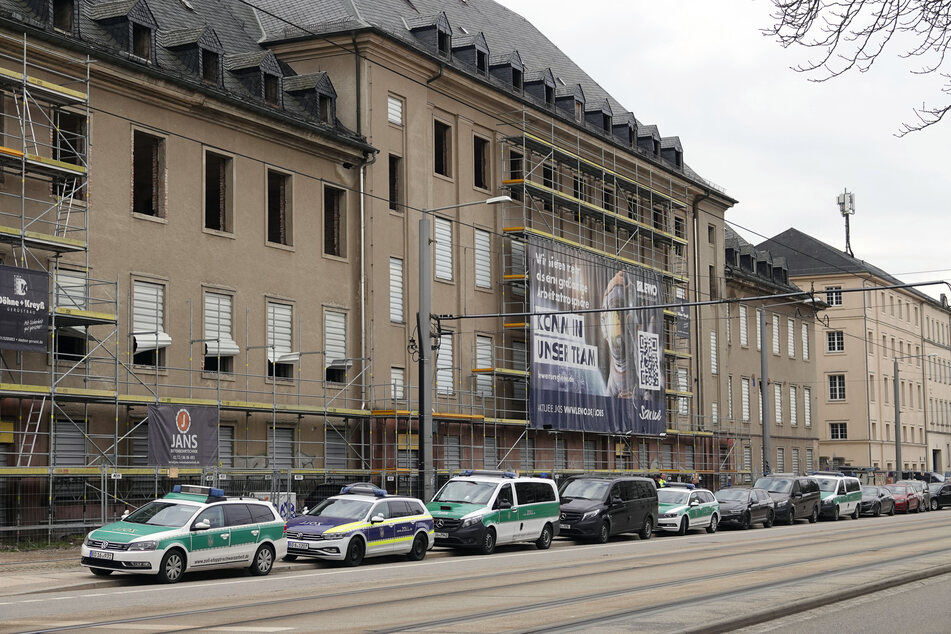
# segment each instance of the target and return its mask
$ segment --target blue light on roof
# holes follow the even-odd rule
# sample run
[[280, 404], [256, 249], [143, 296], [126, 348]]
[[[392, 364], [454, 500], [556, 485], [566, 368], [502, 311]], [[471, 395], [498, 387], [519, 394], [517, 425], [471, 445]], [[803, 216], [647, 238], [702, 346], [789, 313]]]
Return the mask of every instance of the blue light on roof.
[[369, 495], [373, 495], [376, 497], [385, 497], [388, 495], [386, 490], [380, 488], [370, 483], [357, 483], [342, 487], [340, 491], [340, 495], [348, 494]]

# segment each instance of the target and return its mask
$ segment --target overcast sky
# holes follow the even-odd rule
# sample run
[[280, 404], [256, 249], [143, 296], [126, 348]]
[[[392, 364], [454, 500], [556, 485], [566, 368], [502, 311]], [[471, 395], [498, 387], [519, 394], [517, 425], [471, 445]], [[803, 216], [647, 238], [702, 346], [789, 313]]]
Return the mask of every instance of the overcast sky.
[[[759, 31], [771, 24], [769, 0], [583, 0], [498, 0], [533, 23], [641, 121], [658, 125], [662, 136], [680, 136], [686, 163], [740, 202], [727, 212], [727, 221], [754, 245], [792, 226], [841, 250], [845, 247], [844, 223], [835, 198], [845, 187], [856, 195], [856, 215], [851, 218], [851, 244], [855, 255], [908, 282], [951, 278], [951, 193], [949, 189], [951, 120], [900, 139], [894, 136], [903, 121], [913, 121], [913, 106], [940, 99], [940, 76], [911, 76], [913, 64], [893, 54], [879, 60], [867, 74], [854, 73], [823, 83], [812, 82], [789, 67], [807, 61], [811, 53], [802, 47], [785, 49]], [[948, 291], [945, 286], [920, 289], [934, 296]]]

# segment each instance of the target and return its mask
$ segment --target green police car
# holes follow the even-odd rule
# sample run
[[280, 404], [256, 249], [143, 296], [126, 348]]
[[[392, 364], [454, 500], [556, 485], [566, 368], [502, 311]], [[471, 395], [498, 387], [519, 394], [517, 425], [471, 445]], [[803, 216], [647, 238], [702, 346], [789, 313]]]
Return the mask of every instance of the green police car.
[[847, 476], [839, 472], [816, 472], [811, 475], [818, 480], [821, 498], [820, 507], [820, 516], [828, 519], [837, 520], [843, 515], [847, 515], [854, 519], [858, 519], [861, 511], [862, 494], [860, 481], [856, 477]]
[[688, 530], [696, 528], [706, 528], [707, 533], [713, 533], [717, 530], [720, 514], [719, 504], [711, 491], [705, 489], [695, 488], [692, 484], [668, 483], [665, 487], [658, 489], [659, 516], [657, 529], [684, 535]]
[[247, 567], [253, 575], [267, 575], [271, 570], [275, 559], [287, 555], [287, 541], [284, 535], [285, 522], [267, 502], [246, 498], [226, 498], [222, 489], [177, 484], [172, 492], [143, 506], [114, 523], [107, 525], [88, 534], [81, 549], [81, 564], [100, 577], [116, 571], [155, 575], [164, 583], [176, 583], [185, 572], [232, 567]]

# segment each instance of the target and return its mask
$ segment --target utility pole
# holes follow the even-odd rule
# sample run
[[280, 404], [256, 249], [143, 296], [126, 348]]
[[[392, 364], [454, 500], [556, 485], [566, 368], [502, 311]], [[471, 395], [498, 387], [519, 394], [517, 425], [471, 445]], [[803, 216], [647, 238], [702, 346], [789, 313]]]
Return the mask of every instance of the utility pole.
[[893, 378], [894, 384], [893, 388], [894, 397], [895, 441], [896, 465], [896, 481], [903, 479], [903, 472], [901, 449], [901, 433], [900, 410], [900, 404], [899, 400], [900, 396], [899, 383], [899, 358], [896, 357], [893, 361]]
[[763, 476], [768, 475], [771, 471], [769, 464], [770, 438], [768, 418], [769, 405], [768, 396], [768, 359], [766, 343], [766, 319], [765, 310], [759, 310], [759, 319], [761, 362], [761, 377], [760, 381], [761, 399], [763, 404], [761, 413], [762, 423], [762, 456]]
[[417, 320], [419, 362], [418, 363], [419, 381], [418, 411], [419, 423], [419, 444], [422, 454], [419, 458], [419, 475], [423, 501], [430, 501], [434, 494], [434, 468], [432, 407], [431, 402], [432, 382], [431, 299], [431, 280], [432, 270], [430, 240], [430, 216], [424, 213], [419, 222], [418, 278], [419, 290]]

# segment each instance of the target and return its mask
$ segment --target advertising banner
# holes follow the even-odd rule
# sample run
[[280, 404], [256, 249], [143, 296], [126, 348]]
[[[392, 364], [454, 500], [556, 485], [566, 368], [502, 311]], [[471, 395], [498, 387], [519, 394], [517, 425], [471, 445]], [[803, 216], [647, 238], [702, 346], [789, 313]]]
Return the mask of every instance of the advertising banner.
[[[529, 242], [528, 247], [532, 319], [532, 365], [530, 398], [531, 426], [536, 428], [618, 434], [660, 434], [666, 429], [666, 410], [663, 357], [663, 313], [661, 308], [663, 289], [661, 276], [654, 272], [583, 253], [566, 246]], [[639, 310], [613, 310], [583, 314], [544, 314], [548, 312], [620, 308], [645, 307]]]
[[148, 405], [148, 466], [200, 467], [215, 466], [218, 460], [218, 408], [210, 406], [153, 405]]
[[689, 309], [683, 304], [687, 301], [683, 299], [677, 299], [678, 304], [676, 308], [676, 329], [675, 333], [678, 338], [690, 339], [690, 320]]
[[44, 271], [37, 271], [23, 268], [0, 265], [0, 348], [15, 350], [45, 352], [47, 347], [49, 316], [48, 300], [49, 294], [49, 275]]

